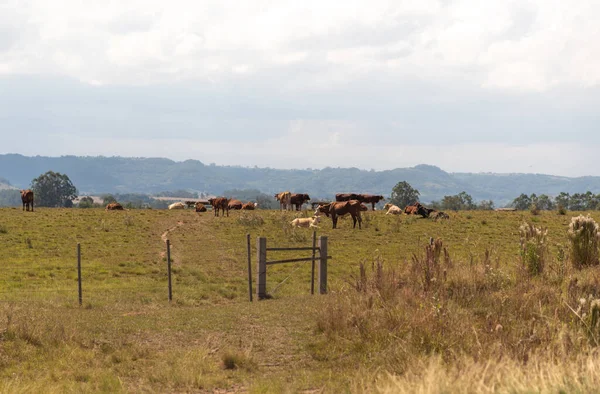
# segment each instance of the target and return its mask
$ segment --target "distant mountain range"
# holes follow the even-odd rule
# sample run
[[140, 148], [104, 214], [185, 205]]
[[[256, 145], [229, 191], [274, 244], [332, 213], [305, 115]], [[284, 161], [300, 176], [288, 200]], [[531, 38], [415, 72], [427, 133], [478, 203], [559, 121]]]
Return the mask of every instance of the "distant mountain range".
[[214, 194], [233, 189], [257, 189], [270, 194], [285, 190], [308, 193], [314, 198], [332, 198], [335, 193], [349, 192], [381, 194], [387, 197], [396, 183], [406, 181], [421, 193], [421, 201], [428, 202], [465, 191], [477, 201], [492, 200], [499, 206], [506, 204], [522, 193], [548, 194], [553, 197], [562, 191], [572, 193], [589, 191], [600, 194], [600, 177], [589, 176], [573, 178], [539, 174], [449, 173], [437, 167], [423, 164], [414, 167], [380, 171], [369, 171], [356, 168], [336, 168], [287, 170], [267, 168], [207, 165], [197, 160], [178, 162], [162, 158], [88, 157], [69, 156], [55, 157], [29, 157], [17, 154], [0, 154], [0, 183], [20, 188], [27, 188], [34, 178], [50, 170], [67, 174], [81, 194], [116, 193], [156, 193], [162, 191], [184, 189]]

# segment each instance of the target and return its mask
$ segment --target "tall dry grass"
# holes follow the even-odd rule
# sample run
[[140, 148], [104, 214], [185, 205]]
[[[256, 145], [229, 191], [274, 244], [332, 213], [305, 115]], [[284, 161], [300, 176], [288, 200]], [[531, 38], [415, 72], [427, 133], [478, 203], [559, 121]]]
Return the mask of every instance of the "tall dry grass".
[[599, 227], [595, 220], [589, 216], [580, 215], [571, 219], [568, 231], [568, 235], [571, 245], [571, 252], [570, 256], [573, 266], [579, 269], [587, 266], [598, 265], [599, 261]]
[[548, 256], [547, 236], [548, 230], [544, 228], [539, 228], [530, 223], [524, 223], [519, 227], [520, 241], [520, 255], [523, 266], [529, 275], [537, 275], [542, 273], [547, 262]]
[[577, 357], [573, 362], [567, 363], [550, 355], [532, 357], [526, 364], [510, 359], [491, 359], [483, 362], [470, 358], [463, 358], [450, 365], [446, 364], [440, 357], [431, 357], [420, 360], [402, 375], [382, 374], [376, 384], [376, 392], [383, 393], [488, 393], [585, 393], [597, 392], [600, 385], [600, 357], [596, 354]]

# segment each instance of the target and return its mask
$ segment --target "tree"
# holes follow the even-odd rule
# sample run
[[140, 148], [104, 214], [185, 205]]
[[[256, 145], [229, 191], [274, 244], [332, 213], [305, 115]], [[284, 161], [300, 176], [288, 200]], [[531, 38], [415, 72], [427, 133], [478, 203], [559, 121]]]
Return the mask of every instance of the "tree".
[[482, 210], [494, 210], [494, 202], [491, 200], [484, 200], [480, 201], [477, 207], [477, 209]]
[[390, 202], [395, 205], [402, 208], [408, 205], [413, 204], [419, 200], [420, 195], [419, 191], [413, 188], [410, 184], [405, 181], [403, 181], [396, 184], [392, 190]]
[[45, 173], [32, 180], [31, 187], [34, 192], [36, 205], [48, 207], [64, 207], [68, 206], [72, 206], [72, 200], [77, 198], [77, 190], [67, 175], [51, 171]]
[[458, 211], [459, 210], [471, 210], [476, 208], [476, 206], [473, 202], [472, 196], [471, 196], [464, 191], [456, 195], [448, 196], [444, 196], [444, 197], [441, 203], [442, 209]]
[[525, 210], [529, 209], [532, 203], [532, 202], [531, 198], [527, 195], [523, 193], [520, 196], [514, 199], [511, 205], [516, 209], [519, 210]]
[[81, 198], [78, 205], [81, 208], [91, 208], [94, 206], [94, 202], [92, 197], [86, 196], [85, 196]]
[[555, 199], [556, 204], [561, 207], [565, 209], [570, 209], [570, 198], [571, 198], [569, 193], [561, 192]]
[[536, 205], [538, 209], [543, 210], [552, 210], [556, 207], [553, 201], [550, 197], [545, 194], [542, 194], [537, 198]]

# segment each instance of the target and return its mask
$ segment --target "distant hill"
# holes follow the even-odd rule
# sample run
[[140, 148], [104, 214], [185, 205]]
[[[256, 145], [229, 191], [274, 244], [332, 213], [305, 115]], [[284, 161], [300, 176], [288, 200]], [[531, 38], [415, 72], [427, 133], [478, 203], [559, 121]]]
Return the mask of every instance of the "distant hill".
[[269, 194], [285, 190], [308, 193], [317, 198], [332, 198], [335, 193], [344, 192], [374, 193], [389, 196], [394, 185], [400, 181], [406, 181], [421, 192], [421, 201], [428, 202], [464, 191], [472, 195], [475, 200], [494, 200], [498, 207], [511, 201], [521, 193], [531, 193], [555, 195], [562, 191], [571, 193], [589, 191], [600, 194], [600, 177], [586, 177], [572, 178], [538, 174], [449, 173], [437, 167], [423, 164], [414, 167], [380, 171], [369, 171], [356, 168], [337, 168], [286, 170], [267, 168], [206, 165], [196, 159], [178, 162], [162, 158], [86, 157], [69, 156], [57, 157], [28, 157], [17, 154], [0, 155], [0, 177], [9, 179], [11, 184], [18, 188], [27, 188], [35, 177], [49, 170], [66, 173], [82, 194], [113, 193], [155, 193], [167, 190], [183, 189], [218, 194], [230, 189], [256, 189]]

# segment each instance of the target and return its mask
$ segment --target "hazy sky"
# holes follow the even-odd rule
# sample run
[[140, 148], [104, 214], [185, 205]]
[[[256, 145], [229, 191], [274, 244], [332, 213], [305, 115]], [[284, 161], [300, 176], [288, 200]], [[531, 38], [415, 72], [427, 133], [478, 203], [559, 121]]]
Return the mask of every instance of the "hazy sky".
[[600, 125], [600, 2], [594, 0], [562, 1], [549, 0], [487, 1], [478, 0], [262, 1], [162, 1], [0, 0], [0, 152], [30, 155], [85, 155], [165, 157], [177, 160], [194, 159], [216, 164], [287, 168], [356, 167], [368, 169], [388, 169], [426, 163], [451, 171], [535, 172], [570, 176], [599, 175]]

